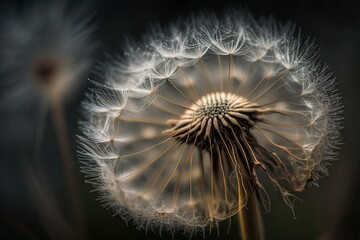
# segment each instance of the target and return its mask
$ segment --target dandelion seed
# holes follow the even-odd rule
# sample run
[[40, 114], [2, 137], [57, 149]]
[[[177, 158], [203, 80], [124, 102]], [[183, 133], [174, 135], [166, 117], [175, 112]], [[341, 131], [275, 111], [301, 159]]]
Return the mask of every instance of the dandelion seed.
[[202, 17], [188, 20], [152, 34], [144, 47], [130, 48], [132, 54], [122, 59], [104, 65], [104, 75], [108, 76], [109, 71], [117, 74], [105, 78], [105, 85], [96, 84], [96, 88], [85, 103], [87, 119], [81, 123], [85, 136], [80, 138], [79, 154], [85, 165], [84, 172], [102, 193], [104, 201], [126, 219], [133, 219], [140, 228], [164, 228], [172, 232], [179, 229], [192, 232], [214, 226], [240, 212], [241, 225], [246, 223], [245, 215], [241, 213], [253, 200], [261, 203], [267, 212], [270, 208], [270, 200], [264, 186], [271, 184], [279, 191], [287, 205], [293, 209], [296, 198], [295, 193], [317, 183], [320, 177], [328, 174], [326, 166], [337, 156], [341, 118], [340, 95], [336, 92], [334, 80], [326, 67], [321, 67], [315, 60], [313, 43], [304, 43], [293, 37], [293, 30], [287, 25], [276, 24], [273, 20], [257, 22], [235, 13], [222, 19]]

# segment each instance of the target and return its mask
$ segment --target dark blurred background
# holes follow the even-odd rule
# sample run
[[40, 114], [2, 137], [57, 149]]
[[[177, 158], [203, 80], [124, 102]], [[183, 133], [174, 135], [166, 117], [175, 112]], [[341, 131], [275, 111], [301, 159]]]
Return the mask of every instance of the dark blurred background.
[[[185, 0], [99, 1], [94, 0], [85, 2], [96, 13], [95, 17], [98, 27], [95, 34], [99, 44], [96, 60], [101, 61], [105, 59], [105, 53], [111, 55], [121, 53], [124, 36], [130, 36], [135, 40], [140, 40], [149, 25], [156, 23], [165, 24], [180, 17], [185, 17], [203, 10], [210, 10], [220, 14], [226, 14], [226, 10], [232, 8], [247, 9], [256, 17], [273, 15], [276, 19], [284, 22], [291, 21], [301, 27], [302, 35], [314, 38], [321, 48], [320, 55], [322, 62], [329, 64], [338, 81], [338, 87], [343, 97], [345, 119], [342, 134], [344, 144], [341, 149], [339, 161], [334, 162], [330, 168], [330, 177], [321, 180], [319, 188], [313, 187], [298, 195], [302, 201], [298, 201], [295, 207], [296, 221], [291, 211], [283, 202], [279, 194], [272, 194], [272, 211], [264, 216], [267, 239], [360, 239], [360, 206], [359, 202], [360, 192], [359, 182], [360, 138], [360, 13], [356, 2], [342, 1], [335, 2], [325, 1], [286, 1], [252, 0], [241, 1], [215, 0], [191, 1]], [[0, 239], [48, 239], [49, 235], [44, 229], [29, 188], [27, 170], [33, 162], [36, 121], [38, 117], [38, 111], [35, 106], [33, 110], [10, 111], [0, 108]], [[157, 233], [138, 231], [130, 221], [127, 225], [119, 216], [113, 216], [113, 212], [102, 207], [97, 200], [97, 192], [91, 192], [92, 188], [89, 184], [85, 184], [83, 175], [79, 170], [79, 164], [75, 158], [74, 163], [81, 187], [81, 196], [86, 215], [88, 239], [155, 239], [160, 238]], [[46, 121], [42, 155], [48, 181], [55, 197], [60, 204], [65, 218], [71, 215], [66, 204], [66, 187], [62, 173], [60, 156], [50, 115]], [[78, 132], [77, 123], [80, 114], [79, 105], [87, 88], [85, 85], [75, 98], [66, 105], [67, 120], [74, 153], [76, 148], [75, 136]], [[219, 236], [214, 232], [208, 239], [239, 239], [236, 218], [232, 222], [228, 233], [227, 228], [229, 222], [222, 224]], [[1, 6], [13, 5], [20, 9], [37, 2], [35, 1], [2, 1]], [[176, 234], [174, 239], [189, 239], [180, 234]], [[161, 239], [171, 239], [171, 234], [163, 234]], [[0, 94], [6, 93], [7, 89], [2, 86]], [[202, 234], [192, 239], [203, 239]]]

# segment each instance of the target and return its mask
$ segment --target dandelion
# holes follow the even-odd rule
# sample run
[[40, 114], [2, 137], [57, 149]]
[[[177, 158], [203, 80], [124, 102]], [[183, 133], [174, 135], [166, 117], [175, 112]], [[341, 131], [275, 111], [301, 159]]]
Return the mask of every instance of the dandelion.
[[36, 103], [40, 114], [37, 127], [35, 154], [36, 163], [40, 168], [41, 143], [48, 108], [53, 115], [54, 124], [61, 153], [63, 157], [64, 172], [69, 190], [70, 201], [79, 234], [77, 238], [83, 238], [84, 224], [77, 186], [76, 177], [72, 164], [72, 155], [67, 134], [66, 119], [62, 104], [71, 97], [84, 78], [84, 74], [89, 70], [94, 49], [94, 45], [90, 35], [95, 29], [90, 23], [92, 16], [87, 16], [86, 9], [72, 7], [65, 1], [50, 1], [35, 4], [31, 6], [25, 6], [17, 12], [14, 8], [2, 9], [2, 13], [0, 28], [1, 35], [0, 42], [0, 72], [8, 88], [7, 94], [4, 99], [7, 106], [23, 106]]
[[156, 28], [145, 40], [144, 45], [130, 45], [125, 48], [125, 57], [111, 60], [103, 65], [103, 84], [92, 82], [95, 86], [83, 104], [87, 119], [80, 123], [84, 134], [79, 137], [80, 143], [79, 155], [85, 165], [84, 170], [91, 182], [99, 189], [106, 204], [127, 220], [132, 219], [140, 228], [163, 229], [173, 232], [180, 229], [192, 233], [212, 227], [236, 214], [240, 216], [241, 234], [244, 239], [262, 239], [257, 202], [261, 204], [266, 212], [270, 210], [270, 201], [266, 189], [271, 184], [278, 190], [287, 205], [293, 210], [296, 194], [311, 185], [317, 185], [319, 178], [328, 174], [327, 167], [330, 161], [336, 159], [341, 118], [341, 107], [340, 98], [335, 88], [335, 81], [328, 69], [317, 62], [315, 43], [296, 38], [290, 25], [278, 24], [272, 18], [255, 21], [247, 14], [234, 13], [229, 16], [219, 19], [212, 15], [192, 18], [186, 21], [181, 21], [166, 28]]
[[52, 101], [65, 100], [70, 97], [80, 84], [85, 74], [91, 65], [91, 56], [94, 50], [94, 46], [90, 36], [94, 29], [90, 24], [91, 17], [86, 17], [84, 9], [69, 8], [65, 2], [55, 1], [51, 1], [48, 3], [39, 3], [32, 6], [28, 6], [23, 8], [18, 12], [11, 8], [3, 9], [2, 14], [0, 49], [1, 72], [6, 82], [9, 86], [9, 90], [6, 99], [9, 104], [19, 106], [33, 103], [37, 100], [49, 102]]

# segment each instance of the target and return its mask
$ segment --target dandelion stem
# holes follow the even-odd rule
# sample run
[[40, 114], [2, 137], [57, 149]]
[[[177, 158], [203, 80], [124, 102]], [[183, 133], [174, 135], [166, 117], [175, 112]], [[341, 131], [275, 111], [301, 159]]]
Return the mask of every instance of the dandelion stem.
[[42, 103], [40, 108], [39, 117], [37, 124], [35, 144], [35, 159], [37, 167], [40, 167], [41, 165], [41, 157], [42, 143], [44, 131], [44, 129], [46, 122], [47, 110], [47, 105], [46, 103]]
[[75, 231], [77, 239], [86, 239], [86, 233], [85, 228], [84, 215], [79, 195], [79, 188], [77, 178], [74, 170], [74, 166], [72, 165], [73, 159], [71, 148], [69, 144], [69, 140], [67, 130], [66, 120], [64, 110], [61, 103], [59, 99], [53, 99], [51, 102], [51, 107], [57, 140], [59, 145], [60, 151], [62, 155], [63, 169], [65, 176], [70, 199], [69, 199], [72, 211], [74, 214], [75, 222], [74, 227], [76, 227], [77, 231]]
[[[239, 193], [239, 211], [238, 213], [240, 225], [240, 234], [241, 240], [264, 240], [265, 238], [264, 234], [262, 217], [259, 211], [258, 201], [255, 193], [251, 192], [251, 190], [247, 191], [247, 195], [248, 199], [244, 199], [246, 194], [244, 189], [241, 186]], [[247, 202], [246, 206], [242, 203], [246, 203]], [[244, 184], [245, 187], [248, 184]]]

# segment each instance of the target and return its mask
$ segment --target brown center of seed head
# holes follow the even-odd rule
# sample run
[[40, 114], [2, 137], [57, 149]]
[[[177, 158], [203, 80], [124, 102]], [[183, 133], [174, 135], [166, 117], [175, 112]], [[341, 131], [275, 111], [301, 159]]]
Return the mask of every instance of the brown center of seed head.
[[36, 82], [41, 85], [46, 86], [51, 85], [54, 81], [55, 80], [59, 70], [59, 66], [58, 62], [51, 58], [44, 58], [42, 59], [36, 63], [33, 69], [33, 75]]
[[250, 127], [254, 125], [253, 119], [251, 117], [253, 113], [245, 110], [248, 103], [245, 99], [235, 94], [222, 92], [214, 92], [204, 96], [195, 103], [178, 119], [172, 119], [167, 122], [171, 127], [163, 132], [168, 134], [182, 142], [199, 146], [202, 148], [207, 148], [216, 142], [220, 143], [234, 134], [241, 134], [242, 131], [248, 131]]

